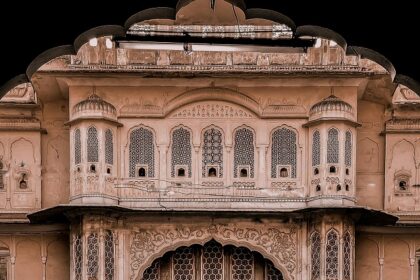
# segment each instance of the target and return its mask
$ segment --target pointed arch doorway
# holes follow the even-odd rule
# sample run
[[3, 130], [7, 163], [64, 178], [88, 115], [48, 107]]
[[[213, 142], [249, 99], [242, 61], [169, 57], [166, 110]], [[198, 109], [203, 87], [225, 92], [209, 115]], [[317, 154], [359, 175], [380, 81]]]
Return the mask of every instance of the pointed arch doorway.
[[264, 258], [261, 254], [252, 251], [245, 247], [223, 246], [217, 242], [212, 240], [203, 245], [195, 245], [187, 247], [180, 247], [174, 251], [168, 252], [162, 257], [157, 259], [144, 271], [143, 276], [137, 280], [284, 280], [282, 273], [276, 268], [270, 260]]

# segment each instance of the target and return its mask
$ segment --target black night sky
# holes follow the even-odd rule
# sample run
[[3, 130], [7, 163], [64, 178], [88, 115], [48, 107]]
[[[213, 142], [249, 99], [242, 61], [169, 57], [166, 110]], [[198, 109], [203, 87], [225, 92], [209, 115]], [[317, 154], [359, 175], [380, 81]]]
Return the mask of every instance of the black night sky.
[[[2, 52], [0, 84], [19, 74], [24, 73], [28, 64], [39, 54], [45, 50], [59, 45], [72, 44], [74, 39], [81, 33], [93, 27], [108, 24], [123, 25], [126, 19], [133, 14], [143, 9], [158, 6], [175, 6], [176, 0], [88, 1], [53, 1], [52, 4], [40, 1], [28, 1], [2, 2], [0, 6], [1, 54]], [[416, 70], [420, 62], [420, 49], [416, 42], [419, 36], [420, 16], [416, 1], [344, 1], [340, 0], [332, 1], [313, 1], [307, 2], [292, 0], [287, 1], [275, 0], [245, 0], [248, 8], [266, 8], [276, 10], [288, 16], [295, 21], [297, 26], [309, 24], [323, 26], [334, 30], [346, 38], [349, 45], [362, 46], [376, 50], [390, 59], [396, 68], [398, 73], [408, 75], [420, 81], [420, 71]]]

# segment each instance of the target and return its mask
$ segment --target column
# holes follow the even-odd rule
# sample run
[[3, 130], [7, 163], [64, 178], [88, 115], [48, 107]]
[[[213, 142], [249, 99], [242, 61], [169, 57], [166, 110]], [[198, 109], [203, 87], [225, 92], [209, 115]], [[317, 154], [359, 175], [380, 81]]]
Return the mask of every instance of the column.
[[199, 157], [200, 146], [198, 145], [194, 145], [194, 152], [192, 162], [192, 168], [193, 184], [197, 186], [199, 184], [199, 180], [201, 172], [200, 167], [200, 155]]
[[414, 275], [415, 258], [410, 258], [410, 278], [411, 280], [415, 280]]
[[105, 279], [104, 273], [105, 261], [104, 242], [104, 230], [101, 228], [98, 233], [98, 247], [99, 245], [98, 252], [99, 257], [98, 264], [98, 279]]
[[11, 275], [10, 279], [13, 280], [15, 280], [15, 266], [16, 258], [15, 256], [11, 256], [10, 258], [11, 268]]
[[[116, 248], [116, 256], [115, 254], [116, 260], [116, 266], [118, 273], [115, 274], [116, 278], [116, 280], [119, 279], [124, 279], [124, 269], [125, 261], [124, 263], [125, 258], [124, 243], [125, 242], [124, 237], [124, 233], [122, 230], [118, 230], [117, 233], [118, 238], [118, 242]], [[123, 221], [119, 219], [119, 226], [123, 225]]]
[[379, 272], [379, 280], [383, 280], [383, 272], [384, 262], [384, 258], [379, 258], [380, 271]]
[[42, 264], [42, 279], [45, 280], [46, 280], [46, 266], [47, 258], [46, 256], [42, 256], [41, 258]]
[[159, 183], [157, 184], [159, 187], [159, 189], [166, 189], [167, 187], [167, 159], [168, 145], [164, 144], [165, 145], [159, 145], [158, 150], [159, 148], [159, 154], [160, 158], [159, 165]]
[[231, 159], [232, 156], [231, 155], [232, 147], [230, 146], [226, 146], [226, 155], [225, 160], [223, 163], [225, 180], [226, 184], [226, 186], [232, 186], [233, 183], [232, 178], [232, 165], [233, 163]]
[[269, 175], [266, 171], [266, 155], [268, 147], [268, 145], [260, 145], [257, 147], [258, 151], [258, 174], [257, 178], [258, 178], [257, 188], [261, 188], [268, 187], [267, 184], [267, 179]]

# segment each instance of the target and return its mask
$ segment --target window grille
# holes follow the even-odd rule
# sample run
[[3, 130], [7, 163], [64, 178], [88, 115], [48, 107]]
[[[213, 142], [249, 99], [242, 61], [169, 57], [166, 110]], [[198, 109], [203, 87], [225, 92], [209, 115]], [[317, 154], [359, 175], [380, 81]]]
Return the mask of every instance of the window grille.
[[312, 144], [312, 166], [314, 167], [320, 165], [321, 157], [321, 152], [320, 154], [321, 146], [320, 137], [320, 133], [319, 131], [315, 131], [313, 135]]
[[81, 134], [79, 129], [76, 129], [74, 135], [74, 155], [75, 165], [80, 164], [81, 162], [82, 155], [81, 150]]
[[232, 268], [231, 272], [232, 276], [231, 280], [249, 280], [253, 279], [254, 271], [253, 272], [254, 264], [254, 260], [252, 252], [248, 249], [243, 247], [235, 247], [232, 253]]
[[114, 157], [113, 152], [114, 154], [114, 149], [113, 144], [114, 146], [113, 139], [113, 134], [111, 130], [109, 128], [105, 133], [105, 160], [106, 164], [113, 165], [114, 161]]
[[188, 177], [191, 178], [192, 176], [192, 165], [191, 167], [192, 159], [192, 154], [191, 135], [190, 131], [186, 129], [182, 128], [177, 128], [179, 129], [174, 130], [172, 134], [171, 160], [171, 177], [176, 177], [176, 165], [188, 166]]
[[311, 238], [311, 280], [318, 280], [320, 279], [321, 271], [321, 238], [320, 233], [316, 231], [312, 233]]
[[74, 270], [75, 280], [81, 280], [82, 278], [82, 274], [83, 254], [83, 248], [82, 243], [83, 245], [82, 239], [80, 235], [77, 235], [74, 240], [73, 247], [73, 258]]
[[333, 128], [328, 131], [327, 150], [327, 163], [339, 163], [339, 147], [338, 130]]
[[155, 171], [154, 173], [155, 154], [154, 137], [153, 133], [148, 129], [144, 128], [140, 128], [133, 131], [130, 135], [129, 158], [129, 177], [136, 177], [136, 165], [140, 164], [148, 166], [147, 171], [148, 172], [147, 177], [154, 177]]
[[174, 280], [193, 280], [194, 278], [194, 255], [193, 248], [191, 247], [181, 247], [174, 252], [173, 257], [173, 272]]
[[111, 231], [106, 231], [105, 237], [104, 240], [104, 250], [105, 256], [104, 263], [105, 267], [104, 268], [104, 272], [105, 280], [114, 280], [114, 263], [115, 257], [114, 244], [114, 240], [113, 235]]
[[349, 232], [344, 233], [343, 244], [343, 279], [346, 280], [351, 280], [351, 272], [352, 264], [351, 266], [352, 260], [352, 241], [351, 236]]
[[218, 177], [223, 177], [223, 148], [222, 133], [218, 129], [213, 128], [206, 130], [203, 136], [202, 159], [202, 176], [205, 177], [207, 176], [207, 166], [210, 165], [214, 166], [218, 166], [219, 171], [218, 173]]
[[347, 166], [351, 166], [352, 164], [352, 135], [350, 131], [348, 131], [346, 132], [345, 145], [345, 165]]
[[90, 162], [98, 162], [99, 160], [99, 155], [98, 151], [99, 147], [98, 143], [98, 135], [97, 130], [95, 127], [91, 127], [88, 129], [87, 142], [87, 161]]
[[339, 242], [338, 233], [334, 230], [332, 230], [328, 232], [326, 240], [326, 258], [325, 262], [326, 268], [326, 279], [329, 280], [338, 280], [338, 271], [339, 269], [338, 264]]
[[249, 129], [245, 128], [241, 128], [236, 131], [234, 137], [234, 178], [238, 178], [238, 172], [239, 174], [238, 166], [250, 166], [249, 178], [254, 178], [254, 136], [253, 132]]
[[98, 236], [96, 233], [92, 233], [88, 236], [87, 243], [87, 275], [89, 278], [89, 280], [96, 280], [98, 272], [99, 254]]
[[296, 178], [297, 168], [297, 152], [296, 133], [289, 129], [285, 128], [282, 128], [275, 131], [272, 136], [271, 159], [271, 178], [277, 178], [279, 174], [277, 168], [278, 165], [291, 165], [291, 178]]

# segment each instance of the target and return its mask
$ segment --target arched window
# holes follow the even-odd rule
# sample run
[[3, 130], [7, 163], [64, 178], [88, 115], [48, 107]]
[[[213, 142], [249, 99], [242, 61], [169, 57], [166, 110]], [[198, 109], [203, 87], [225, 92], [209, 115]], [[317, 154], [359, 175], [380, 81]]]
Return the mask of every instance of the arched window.
[[321, 275], [321, 239], [320, 235], [318, 231], [316, 231], [312, 233], [311, 238], [311, 280], [319, 280]]
[[320, 165], [321, 157], [320, 148], [321, 150], [320, 133], [319, 131], [315, 131], [313, 134], [312, 145], [312, 166], [314, 167]]
[[[234, 139], [234, 178], [238, 178], [238, 172], [240, 173], [239, 166], [249, 166], [249, 172], [249, 178], [254, 178], [254, 136], [253, 132], [249, 129], [245, 128], [240, 128], [235, 132]], [[248, 177], [248, 176], [241, 176], [242, 174], [239, 174], [240, 177]]]
[[272, 136], [271, 159], [271, 178], [278, 178], [278, 165], [286, 165], [291, 167], [291, 173], [289, 176], [292, 178], [296, 178], [297, 156], [297, 146], [296, 139], [297, 141], [296, 133], [289, 129], [285, 128], [280, 128], [275, 131]]
[[113, 152], [114, 154], [113, 141], [113, 134], [111, 130], [109, 128], [105, 133], [105, 160], [106, 164], [113, 165], [114, 161], [114, 157]]
[[346, 280], [351, 280], [351, 274], [352, 252], [352, 242], [351, 235], [348, 231], [344, 234], [343, 243], [343, 279]]
[[[171, 177], [186, 177], [186, 173], [184, 167], [177, 170], [177, 166], [186, 166], [188, 170], [188, 177], [191, 178], [192, 174], [192, 153], [191, 136], [191, 132], [186, 129], [181, 127], [173, 131], [172, 136], [171, 159]], [[180, 174], [182, 168], [184, 175]]]
[[98, 135], [97, 130], [95, 127], [91, 127], [88, 129], [87, 142], [87, 161], [90, 162], [97, 162], [99, 161], [99, 157], [98, 148], [99, 150], [98, 143]]
[[328, 131], [327, 150], [327, 163], [339, 163], [339, 145], [338, 130], [334, 128], [332, 128]]
[[326, 238], [326, 251], [325, 255], [326, 259], [325, 258], [326, 272], [325, 270], [327, 280], [337, 280], [338, 278], [338, 272], [339, 268], [338, 264], [339, 242], [338, 233], [334, 230], [330, 230], [327, 235]]
[[114, 240], [113, 235], [111, 231], [106, 231], [105, 237], [104, 240], [104, 251], [105, 255], [104, 266], [104, 270], [105, 280], [114, 280], [114, 261], [115, 257], [114, 246]]
[[[220, 130], [214, 128], [210, 128], [204, 132], [203, 138], [202, 153], [202, 176], [204, 177], [208, 176], [208, 166], [218, 166], [218, 172], [217, 177], [223, 177], [223, 136]], [[209, 169], [217, 169], [213, 167]]]
[[345, 141], [345, 165], [347, 166], [351, 166], [352, 164], [352, 135], [350, 131], [348, 131], [346, 132]]
[[80, 164], [81, 162], [82, 155], [81, 150], [81, 134], [79, 129], [76, 129], [74, 133], [74, 155], [75, 165]]
[[97, 279], [98, 275], [99, 261], [99, 253], [98, 236], [96, 233], [92, 233], [88, 236], [87, 241], [87, 275], [89, 279]]
[[[143, 165], [147, 166], [147, 173], [147, 177], [154, 177], [154, 164], [155, 158], [154, 136], [151, 130], [142, 127], [135, 130], [131, 132], [130, 136], [129, 155], [129, 177], [135, 177], [139, 176], [135, 173], [139, 173], [138, 165]], [[141, 167], [144, 171], [146, 173], [146, 168]]]
[[73, 242], [73, 257], [74, 275], [74, 279], [77, 280], [82, 280], [82, 276], [83, 256], [83, 252], [82, 239], [80, 235], [76, 235]]

